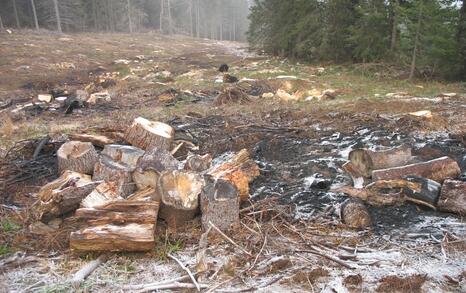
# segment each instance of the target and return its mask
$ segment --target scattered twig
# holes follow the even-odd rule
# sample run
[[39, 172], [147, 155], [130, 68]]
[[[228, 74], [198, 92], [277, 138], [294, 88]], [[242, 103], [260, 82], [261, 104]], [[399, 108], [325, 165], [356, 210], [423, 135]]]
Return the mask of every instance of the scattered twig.
[[[184, 289], [184, 288], [188, 289], [193, 288], [197, 288], [194, 284], [188, 283], [184, 283], [174, 282], [172, 283], [159, 285], [155, 286], [147, 287], [137, 292], [150, 292], [158, 290], [177, 289]], [[209, 287], [208, 286], [203, 284], [198, 285], [201, 289], [205, 289]]]
[[190, 270], [178, 259], [171, 254], [168, 254], [168, 258], [169, 257], [174, 260], [179, 264], [181, 268], [187, 272], [191, 279], [193, 283], [196, 287], [199, 292], [201, 289], [200, 285], [199, 284]]
[[148, 284], [128, 285], [123, 286], [122, 289], [125, 290], [143, 290], [149, 288], [156, 287], [169, 284], [177, 283], [183, 281], [184, 281], [190, 278], [189, 275], [187, 275], [173, 279], [163, 281], [159, 282], [156, 282]]
[[98, 268], [101, 264], [105, 263], [108, 259], [108, 255], [104, 254], [102, 254], [96, 259], [92, 261], [84, 266], [77, 272], [76, 272], [71, 281], [72, 285], [76, 288], [78, 288], [87, 277]]
[[41, 139], [35, 150], [33, 154], [32, 160], [36, 160], [41, 151], [45, 145], [50, 139], [50, 137], [48, 135]]
[[210, 221], [209, 222], [209, 223], [211, 226], [213, 228], [222, 236], [228, 241], [235, 246], [243, 251], [243, 252], [252, 257], [253, 255], [242, 247], [235, 242], [225, 234], [217, 227]]

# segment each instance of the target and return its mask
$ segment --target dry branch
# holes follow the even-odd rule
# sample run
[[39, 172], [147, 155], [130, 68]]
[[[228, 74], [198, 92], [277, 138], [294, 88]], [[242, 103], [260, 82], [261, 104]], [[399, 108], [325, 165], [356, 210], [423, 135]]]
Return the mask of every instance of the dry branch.
[[108, 257], [107, 255], [103, 254], [98, 257], [98, 258], [94, 260], [82, 267], [79, 271], [75, 273], [71, 281], [73, 287], [77, 288], [81, 287], [80, 286], [89, 275], [96, 270], [99, 266], [107, 261]]

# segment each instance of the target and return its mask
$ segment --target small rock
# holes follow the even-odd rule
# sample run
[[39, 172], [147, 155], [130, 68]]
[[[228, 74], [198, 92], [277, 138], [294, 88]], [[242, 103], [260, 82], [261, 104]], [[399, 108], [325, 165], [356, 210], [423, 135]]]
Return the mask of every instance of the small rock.
[[422, 111], [412, 112], [408, 114], [415, 117], [423, 118], [429, 120], [433, 119], [432, 112], [428, 110], [424, 110]]
[[86, 101], [90, 104], [94, 104], [92, 105], [106, 103], [108, 102], [111, 102], [111, 97], [109, 93], [107, 92], [99, 92], [101, 93], [97, 93], [91, 94], [90, 98]]
[[50, 234], [56, 231], [57, 230], [39, 221], [30, 225], [29, 228], [30, 233], [38, 235]]
[[273, 98], [275, 96], [274, 93], [269, 92], [267, 93], [263, 93], [262, 96], [264, 98]]
[[38, 96], [38, 100], [42, 102], [51, 103], [53, 99], [52, 95], [48, 94], [39, 94]]

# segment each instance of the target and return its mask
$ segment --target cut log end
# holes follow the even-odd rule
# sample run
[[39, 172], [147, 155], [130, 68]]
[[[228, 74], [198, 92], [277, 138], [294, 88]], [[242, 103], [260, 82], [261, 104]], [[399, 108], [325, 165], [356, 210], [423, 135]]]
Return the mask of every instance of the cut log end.
[[135, 191], [136, 187], [132, 180], [132, 174], [135, 169], [128, 166], [113, 160], [109, 157], [103, 154], [95, 165], [94, 172], [93, 180], [103, 180], [107, 182], [111, 182], [115, 183], [118, 192], [121, 196], [125, 197], [131, 194]]
[[364, 229], [370, 227], [372, 223], [370, 215], [364, 203], [361, 200], [353, 199], [344, 203], [341, 208], [341, 216], [342, 222], [352, 228], [357, 229]]
[[94, 166], [98, 159], [98, 155], [92, 143], [86, 142], [75, 141], [71, 141], [62, 145], [57, 152], [58, 167], [60, 174], [66, 170], [74, 171], [79, 173], [88, 174], [93, 174]]
[[174, 137], [174, 129], [170, 126], [164, 123], [151, 121], [141, 117], [136, 118], [131, 126], [127, 131], [125, 135], [126, 140], [131, 144], [144, 150], [147, 150], [154, 147], [165, 150], [169, 150], [173, 141]]

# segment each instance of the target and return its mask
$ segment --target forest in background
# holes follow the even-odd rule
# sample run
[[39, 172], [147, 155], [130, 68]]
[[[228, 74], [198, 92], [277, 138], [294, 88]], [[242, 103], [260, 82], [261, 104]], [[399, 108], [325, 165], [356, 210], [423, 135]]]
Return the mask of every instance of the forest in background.
[[244, 41], [248, 23], [247, 17], [249, 12], [248, 0], [112, 0], [0, 0], [0, 26], [7, 27], [44, 29], [55, 30], [62, 32], [80, 32], [87, 31], [110, 32], [141, 32], [151, 30], [159, 30], [167, 34], [183, 34], [198, 37], [222, 40], [231, 40]]
[[436, 77], [466, 80], [466, 28], [465, 1], [443, 0], [290, 0], [255, 0], [250, 16], [251, 21], [248, 39], [252, 46], [274, 54], [314, 62], [328, 61], [338, 63], [375, 63], [392, 64], [406, 69], [409, 80], [414, 77], [431, 78]]

